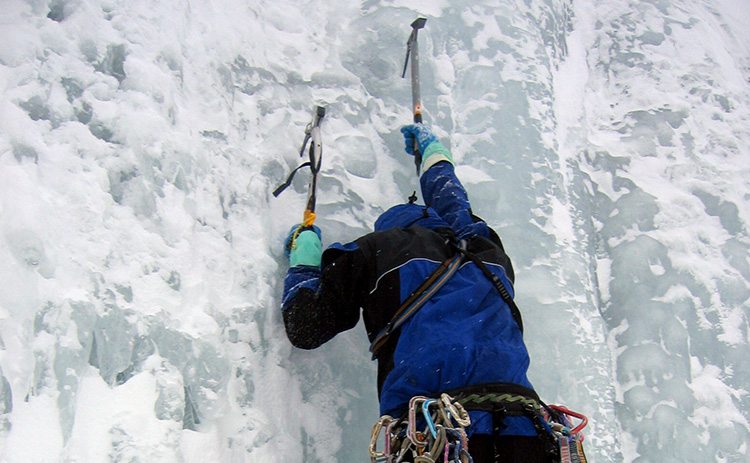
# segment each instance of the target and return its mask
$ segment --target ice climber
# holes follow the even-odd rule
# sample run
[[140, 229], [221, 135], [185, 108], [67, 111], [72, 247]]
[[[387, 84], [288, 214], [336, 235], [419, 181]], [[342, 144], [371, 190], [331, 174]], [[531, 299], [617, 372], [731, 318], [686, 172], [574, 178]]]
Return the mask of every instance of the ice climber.
[[[286, 242], [290, 266], [285, 279], [282, 312], [288, 338], [295, 347], [313, 349], [357, 324], [361, 311], [370, 341], [375, 341], [378, 370], [377, 382], [381, 413], [397, 416], [403, 413], [413, 396], [467, 392], [512, 398], [506, 403], [496, 402], [491, 409], [466, 405], [472, 422], [468, 429], [469, 451], [475, 462], [549, 462], [549, 451], [534, 419], [513, 406], [517, 397], [538, 399], [527, 377], [529, 356], [523, 340], [521, 320], [514, 303], [507, 304], [513, 293], [514, 271], [497, 234], [483, 221], [472, 214], [466, 191], [456, 176], [452, 156], [426, 125], [414, 124], [402, 128], [407, 153], [412, 155], [415, 138], [422, 156], [420, 184], [426, 207], [412, 203], [394, 206], [381, 215], [374, 224], [374, 231], [348, 244], [335, 243], [323, 251], [320, 230], [315, 226], [297, 234], [294, 248], [289, 250], [292, 233]], [[457, 271], [406, 320], [389, 334], [387, 327], [400, 307], [439, 267], [458, 253], [464, 256]], [[510, 294], [504, 299], [499, 293], [504, 286]], [[458, 251], [463, 240], [465, 251]]]

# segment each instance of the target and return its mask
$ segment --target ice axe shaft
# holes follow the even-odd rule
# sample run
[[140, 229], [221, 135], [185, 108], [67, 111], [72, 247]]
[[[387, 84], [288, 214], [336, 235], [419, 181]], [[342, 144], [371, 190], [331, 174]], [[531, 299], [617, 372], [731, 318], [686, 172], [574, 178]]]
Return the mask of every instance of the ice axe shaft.
[[320, 125], [321, 121], [325, 115], [325, 107], [321, 106], [317, 106], [312, 121], [306, 126], [305, 133], [305, 137], [299, 152], [300, 157], [304, 157], [304, 153], [310, 141], [312, 140], [309, 150], [309, 160], [300, 165], [291, 172], [284, 183], [280, 185], [274, 190], [273, 195], [276, 197], [288, 187], [289, 187], [296, 173], [301, 169], [305, 167], [309, 167], [311, 171], [312, 175], [308, 200], [306, 208], [306, 216], [309, 215], [307, 211], [314, 213], [316, 196], [317, 179], [317, 175], [319, 171], [322, 157], [322, 145], [320, 133]]
[[[311, 226], [315, 216], [316, 195], [318, 175], [320, 168], [322, 153], [322, 143], [320, 133], [320, 122], [325, 115], [325, 107], [317, 106], [315, 115], [312, 121], [306, 130], [306, 134], [311, 140], [311, 144], [309, 149], [310, 167], [313, 175], [311, 181], [309, 194], [304, 217], [304, 222], [307, 226]], [[300, 151], [302, 157], [306, 145], [305, 140]]]
[[285, 182], [274, 190], [273, 195], [276, 197], [290, 185], [296, 173], [301, 169], [308, 166], [313, 174], [310, 182], [308, 199], [303, 216], [303, 220], [292, 236], [288, 243], [288, 249], [293, 249], [296, 245], [296, 240], [299, 234], [307, 228], [312, 227], [316, 217], [315, 212], [317, 183], [322, 157], [322, 145], [320, 129], [320, 125], [321, 121], [325, 115], [325, 107], [321, 106], [317, 106], [312, 120], [306, 127], [304, 140], [300, 149], [300, 157], [304, 156], [305, 151], [310, 141], [309, 152], [309, 160], [301, 164], [290, 173]]
[[[411, 57], [411, 80], [412, 98], [413, 120], [416, 123], [422, 123], [422, 112], [420, 88], [419, 63], [418, 36], [418, 30], [424, 28], [427, 19], [419, 17], [411, 24], [412, 32], [407, 42], [407, 50], [402, 77], [405, 77], [407, 67]], [[416, 167], [417, 175], [419, 175], [422, 158], [415, 138], [414, 147], [414, 156]]]

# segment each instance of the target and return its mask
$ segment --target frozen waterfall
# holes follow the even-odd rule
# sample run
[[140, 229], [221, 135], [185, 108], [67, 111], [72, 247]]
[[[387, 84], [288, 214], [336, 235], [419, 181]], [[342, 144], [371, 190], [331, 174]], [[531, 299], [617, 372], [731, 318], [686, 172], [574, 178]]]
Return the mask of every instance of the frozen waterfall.
[[224, 1], [4, 0], [0, 9], [0, 462], [295, 462], [366, 461], [370, 429], [378, 417], [374, 369], [361, 325], [313, 352], [297, 351], [287, 341], [278, 311], [286, 263], [280, 246], [289, 228], [301, 219], [307, 185], [301, 173], [286, 194], [274, 199], [270, 193], [298, 161], [297, 152], [314, 104], [327, 104], [317, 220], [325, 245], [366, 234], [381, 211], [406, 199], [419, 185], [397, 129], [410, 121], [410, 82], [400, 78], [410, 23], [420, 14], [430, 19], [419, 35], [425, 118], [454, 156], [476, 212], [498, 231], [516, 268], [516, 290], [532, 361], [530, 378], [546, 403], [562, 403], [589, 416], [585, 445], [590, 462], [746, 462], [750, 457], [750, 301], [750, 4], [743, 0], [506, 0]]

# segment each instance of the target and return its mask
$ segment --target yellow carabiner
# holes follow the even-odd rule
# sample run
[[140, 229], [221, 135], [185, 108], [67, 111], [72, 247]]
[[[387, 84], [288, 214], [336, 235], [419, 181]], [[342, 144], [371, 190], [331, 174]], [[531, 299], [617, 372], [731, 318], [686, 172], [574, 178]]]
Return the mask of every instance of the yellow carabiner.
[[309, 210], [305, 210], [303, 218], [303, 221], [302, 226], [305, 227], [311, 227], [316, 219], [316, 215], [313, 211]]
[[296, 242], [297, 238], [303, 229], [308, 227], [312, 227], [316, 217], [315, 213], [309, 210], [305, 210], [304, 214], [303, 221], [298, 227], [295, 231], [292, 237], [291, 245], [291, 249], [296, 249]]

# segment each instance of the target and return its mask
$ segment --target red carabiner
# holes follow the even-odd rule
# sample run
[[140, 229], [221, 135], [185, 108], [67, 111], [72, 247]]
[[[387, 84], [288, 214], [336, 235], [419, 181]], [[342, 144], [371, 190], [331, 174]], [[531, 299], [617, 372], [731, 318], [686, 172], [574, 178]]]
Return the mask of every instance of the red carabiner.
[[580, 413], [571, 410], [566, 407], [562, 406], [554, 405], [549, 405], [549, 408], [553, 409], [568, 416], [572, 416], [573, 417], [581, 420], [581, 423], [570, 431], [570, 435], [579, 433], [588, 423], [588, 420], [586, 416]]

